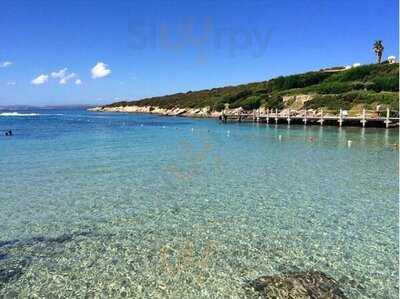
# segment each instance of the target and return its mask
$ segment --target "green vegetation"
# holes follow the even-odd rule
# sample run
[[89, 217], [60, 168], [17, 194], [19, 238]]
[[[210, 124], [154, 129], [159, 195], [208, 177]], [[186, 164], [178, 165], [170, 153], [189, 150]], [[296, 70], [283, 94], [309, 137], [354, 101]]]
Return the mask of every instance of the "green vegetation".
[[382, 63], [356, 67], [346, 70], [342, 70], [337, 67], [319, 71], [287, 76], [282, 76], [266, 81], [240, 85], [183, 93], [150, 98], [137, 101], [113, 103], [107, 106], [128, 106], [132, 105], [143, 106], [156, 106], [169, 109], [178, 107], [185, 108], [199, 108], [209, 106], [212, 110], [221, 111], [227, 104], [231, 108], [241, 107], [248, 110], [264, 107], [281, 109], [291, 104], [290, 100], [284, 104], [283, 97], [293, 95], [314, 95], [313, 99], [304, 104], [304, 108], [325, 108], [329, 110], [350, 109], [355, 106], [362, 106], [368, 109], [374, 109], [378, 104], [388, 106], [394, 110], [398, 110], [399, 102], [399, 64]]
[[391, 107], [394, 110], [398, 110], [398, 104], [399, 102], [398, 93], [388, 92], [381, 92], [379, 93], [367, 91], [359, 91], [355, 90], [357, 91], [352, 91], [341, 94], [317, 95], [316, 97], [309, 101], [304, 104], [305, 108], [317, 109], [320, 108], [326, 108], [327, 110], [338, 111], [340, 108], [348, 110], [357, 105], [361, 105], [366, 108], [372, 108], [379, 104]]

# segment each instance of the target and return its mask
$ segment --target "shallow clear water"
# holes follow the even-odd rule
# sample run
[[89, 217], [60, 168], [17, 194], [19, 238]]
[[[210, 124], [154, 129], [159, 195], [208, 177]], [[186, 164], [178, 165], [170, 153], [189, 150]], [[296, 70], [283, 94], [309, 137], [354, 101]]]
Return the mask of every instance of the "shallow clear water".
[[[391, 145], [398, 142], [398, 130], [273, 125], [233, 124], [220, 125], [217, 121], [144, 115], [91, 113], [80, 110], [40, 110], [20, 113], [39, 113], [31, 116], [0, 115], [0, 130], [13, 129], [14, 137], [0, 136], [0, 270], [10, 272], [0, 280], [0, 296], [41, 297], [155, 297], [192, 298], [196, 297], [229, 298], [244, 297], [244, 283], [259, 276], [291, 271], [319, 270], [338, 280], [339, 285], [350, 298], [398, 298], [398, 153]], [[348, 138], [352, 140], [351, 148], [346, 147]]]

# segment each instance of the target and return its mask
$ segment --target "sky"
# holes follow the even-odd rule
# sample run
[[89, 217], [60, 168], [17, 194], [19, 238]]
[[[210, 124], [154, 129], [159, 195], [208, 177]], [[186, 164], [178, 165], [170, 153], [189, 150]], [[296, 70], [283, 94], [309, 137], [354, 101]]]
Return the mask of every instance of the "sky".
[[365, 64], [374, 63], [373, 42], [378, 39], [382, 40], [385, 48], [383, 56], [398, 55], [399, 34], [398, 30], [398, 0], [337, 0], [305, 0], [301, 1], [285, 0], [276, 1], [244, 0], [216, 1], [140, 0], [98, 1], [87, 0], [47, 1], [1, 0], [0, 5], [0, 105], [46, 105], [101, 104], [127, 99], [132, 100], [154, 96], [265, 80], [281, 75], [305, 72], [326, 67], [359, 63]]

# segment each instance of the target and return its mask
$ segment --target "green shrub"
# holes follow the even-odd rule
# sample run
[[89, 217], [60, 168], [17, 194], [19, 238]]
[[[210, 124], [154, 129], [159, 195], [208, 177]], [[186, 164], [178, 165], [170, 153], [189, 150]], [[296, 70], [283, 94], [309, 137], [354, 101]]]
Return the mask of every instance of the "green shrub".
[[265, 105], [267, 108], [278, 109], [282, 109], [284, 108], [284, 104], [282, 96], [278, 95], [273, 95], [269, 97], [268, 97], [266, 101]]
[[251, 95], [252, 93], [250, 90], [246, 89], [244, 90], [237, 91], [233, 93], [230, 93], [224, 96], [223, 99], [226, 103], [233, 103], [237, 101], [245, 98]]
[[352, 90], [352, 84], [345, 82], [347, 83], [339, 82], [324, 82], [317, 87], [317, 92], [323, 94], [336, 94], [346, 92]]
[[313, 91], [314, 91], [321, 94], [338, 94], [356, 90], [362, 90], [365, 88], [365, 84], [362, 82], [324, 82], [314, 87], [316, 88], [311, 88], [308, 90]]
[[225, 106], [225, 104], [222, 99], [220, 99], [216, 101], [212, 107], [212, 110], [215, 111], [220, 111], [224, 110]]
[[398, 76], [394, 76], [388, 75], [386, 76], [382, 76], [374, 79], [373, 81], [374, 85], [372, 87], [373, 90], [377, 92], [384, 91], [399, 91], [399, 80]]
[[323, 107], [329, 110], [337, 111], [341, 108], [346, 110], [351, 109], [352, 106], [361, 104], [365, 106], [365, 108], [372, 108], [374, 104], [378, 103], [388, 105], [391, 109], [398, 110], [399, 101], [398, 94], [399, 93], [383, 92], [378, 93], [369, 91], [354, 91], [335, 95], [318, 95], [313, 99], [305, 103], [305, 108], [310, 109], [315, 109]]
[[234, 103], [233, 106], [241, 107], [246, 110], [250, 110], [257, 109], [260, 107], [261, 100], [261, 97], [259, 96], [251, 96], [244, 99]]
[[331, 76], [331, 73], [319, 72], [310, 72], [304, 74], [287, 76], [285, 77], [281, 76], [275, 79], [272, 79], [268, 84], [271, 91], [275, 91], [291, 89], [296, 88], [302, 88], [320, 83], [330, 76]]
[[366, 65], [362, 66], [356, 67], [335, 74], [326, 81], [335, 82], [357, 81], [362, 81], [369, 75], [370, 75], [373, 70], [375, 66], [376, 65]]
[[338, 110], [341, 108], [345, 109], [349, 109], [349, 105], [346, 104], [340, 96], [336, 95], [317, 95], [312, 100], [305, 102], [304, 107], [307, 109], [311, 109], [326, 108], [330, 110]]
[[119, 102], [115, 102], [107, 106], [112, 107], [122, 107], [120, 106], [124, 107], [129, 105], [129, 102], [125, 101], [121, 101]]

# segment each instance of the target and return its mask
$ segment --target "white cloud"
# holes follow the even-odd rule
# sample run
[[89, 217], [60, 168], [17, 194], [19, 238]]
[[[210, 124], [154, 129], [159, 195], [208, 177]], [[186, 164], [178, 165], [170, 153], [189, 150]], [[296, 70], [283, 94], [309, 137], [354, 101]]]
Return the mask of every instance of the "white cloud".
[[68, 68], [64, 68], [56, 72], [52, 72], [51, 75], [52, 78], [60, 79], [64, 78], [67, 72]]
[[36, 85], [40, 85], [44, 84], [48, 82], [48, 78], [49, 76], [45, 74], [42, 74], [40, 75], [36, 78], [31, 81], [31, 84]]
[[73, 78], [77, 76], [76, 75], [75, 73], [69, 73], [68, 75], [68, 68], [64, 68], [60, 70], [55, 72], [52, 72], [51, 75], [52, 78], [59, 79], [59, 84], [63, 84], [63, 85], [68, 83], [68, 79], [69, 80]]
[[59, 83], [62, 84], [66, 84], [68, 81], [69, 80], [77, 76], [76, 75], [75, 73], [71, 73], [69, 74], [64, 77], [60, 79]]
[[16, 85], [16, 82], [14, 81], [10, 81], [12, 82], [7, 82], [8, 87], [9, 86], [13, 86]]
[[12, 65], [13, 63], [10, 61], [3, 61], [5, 62], [0, 62], [0, 68], [5, 68]]
[[92, 77], [93, 79], [100, 78], [107, 76], [111, 73], [111, 70], [107, 68], [108, 66], [108, 65], [102, 62], [98, 62], [91, 70]]
[[81, 79], [76, 79], [75, 82], [76, 85], [81, 85], [82, 83]]

